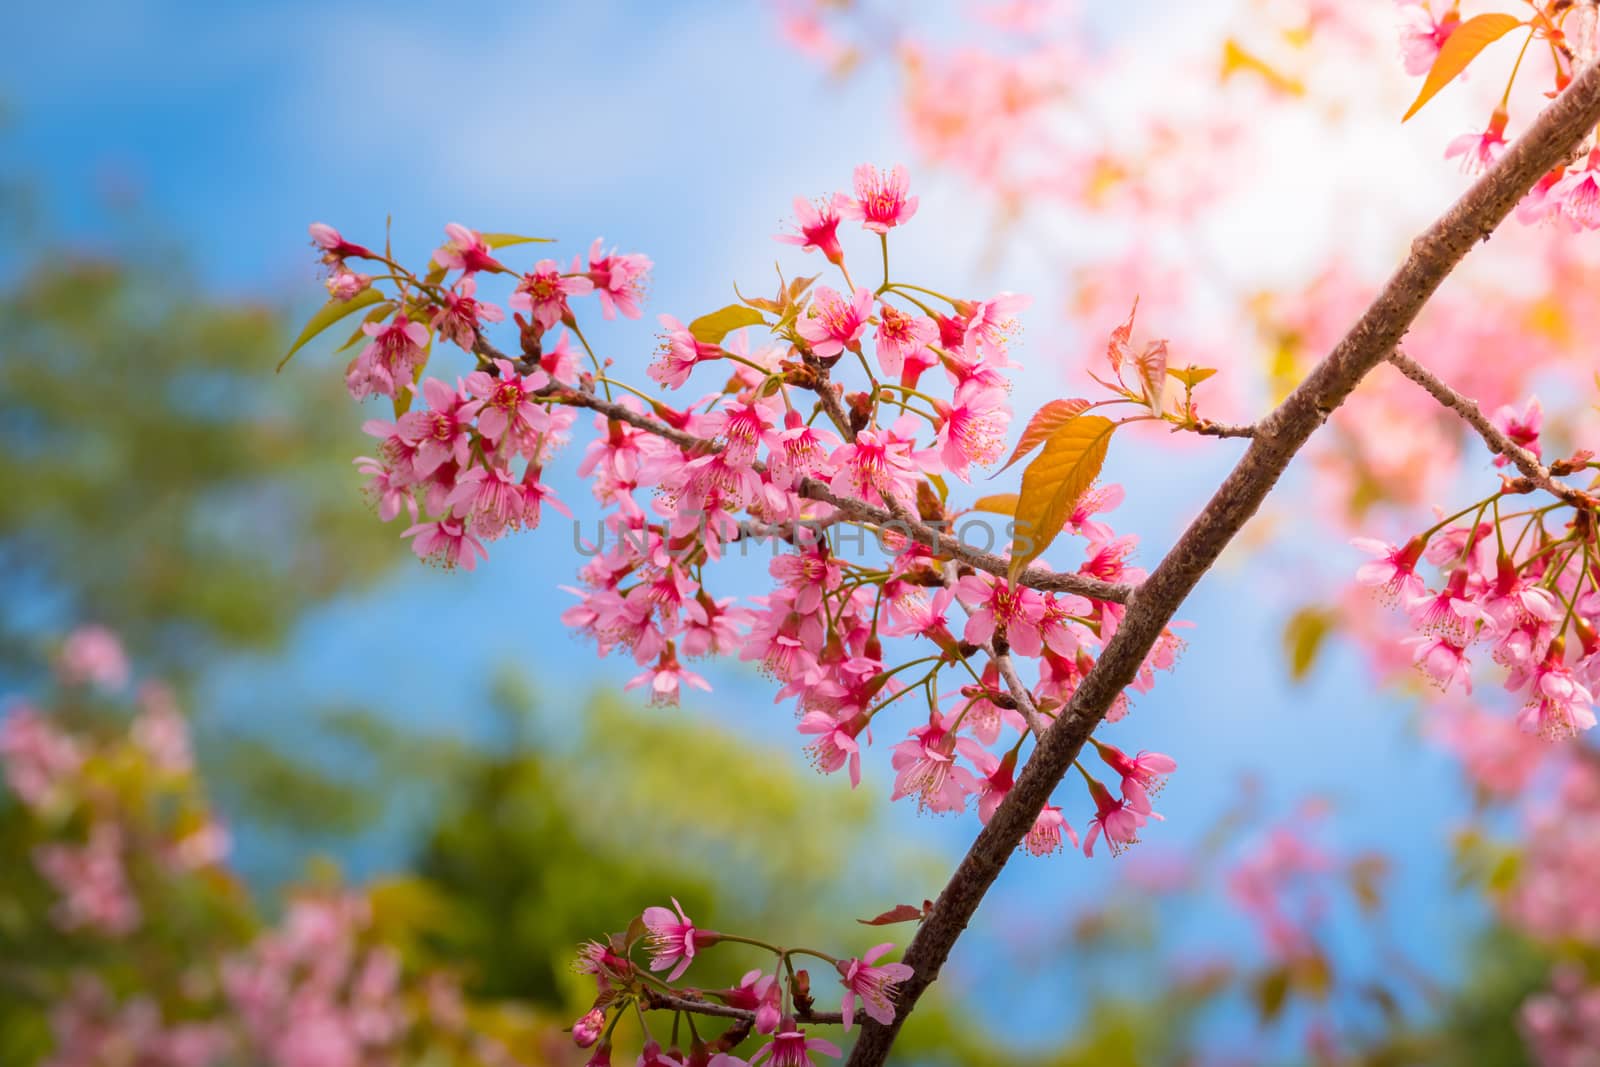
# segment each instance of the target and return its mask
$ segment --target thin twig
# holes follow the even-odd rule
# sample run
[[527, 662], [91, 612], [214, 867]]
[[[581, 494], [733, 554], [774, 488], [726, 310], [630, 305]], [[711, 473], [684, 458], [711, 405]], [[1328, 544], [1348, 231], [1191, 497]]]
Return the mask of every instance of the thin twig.
[[1397, 348], [1386, 359], [1408, 378], [1419, 385], [1444, 407], [1455, 413], [1482, 437], [1492, 451], [1507, 458], [1534, 485], [1575, 506], [1590, 509], [1600, 503], [1591, 495], [1560, 482], [1535, 454], [1513, 441], [1484, 415], [1477, 401], [1460, 393]]
[[1223, 438], [1249, 438], [1254, 436], [1256, 432], [1256, 427], [1253, 423], [1240, 425], [1219, 423], [1210, 420], [1200, 419], [1193, 428], [1195, 432], [1202, 435]]
[[1025, 720], [1036, 737], [1042, 737], [1049, 725], [1038, 710], [1031, 693], [1022, 682], [1007, 651], [1003, 652], [997, 650], [995, 643], [991, 641], [982, 646], [985, 652], [990, 655]]
[[1111, 705], [1132, 680], [1183, 601], [1259, 507], [1302, 446], [1367, 374], [1393, 351], [1431, 296], [1477, 242], [1488, 237], [1540, 178], [1561, 161], [1600, 123], [1600, 65], [1590, 65], [1454, 205], [1414, 242], [1407, 257], [1339, 344], [1275, 410], [1259, 422], [1245, 453], [1204, 508], [1129, 600], [1124, 620], [1053, 725], [1042, 736], [1014, 786], [986, 824], [925, 917], [904, 958], [914, 974], [899, 986], [895, 1019], [888, 1026], [867, 1020], [847, 1067], [881, 1067], [899, 1030], [939, 971], [987, 892]]
[[[646, 990], [640, 1005], [646, 1010], [671, 1010], [747, 1022], [754, 1021], [755, 1011], [684, 996], [669, 994], [653, 990]], [[798, 1022], [822, 1025], [833, 1025], [842, 1024], [842, 1015], [838, 1012], [796, 1011], [795, 1017]]]

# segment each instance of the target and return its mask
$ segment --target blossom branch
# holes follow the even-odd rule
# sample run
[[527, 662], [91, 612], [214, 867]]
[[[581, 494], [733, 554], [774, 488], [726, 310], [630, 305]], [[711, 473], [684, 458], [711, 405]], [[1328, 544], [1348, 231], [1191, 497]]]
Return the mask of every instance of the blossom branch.
[[[644, 1010], [671, 1010], [750, 1023], [755, 1021], [756, 1011], [648, 989], [643, 994], [640, 1005]], [[842, 1014], [838, 1012], [817, 1011], [797, 1008], [795, 1015], [796, 1021], [809, 1024], [836, 1025], [842, 1023]]]
[[891, 1024], [866, 1022], [848, 1067], [878, 1067], [885, 1062], [898, 1030], [938, 972], [985, 895], [1116, 698], [1129, 685], [1179, 606], [1265, 499], [1300, 448], [1375, 366], [1389, 357], [1432, 295], [1478, 241], [1486, 239], [1543, 175], [1562, 162], [1600, 121], [1600, 65], [1589, 65], [1451, 208], [1412, 243], [1409, 254], [1339, 344], [1279, 406], [1257, 424], [1248, 449], [1204, 508], [1129, 600], [1125, 619], [1054, 724], [1043, 735], [1015, 785], [980, 833], [927, 915], [904, 958], [915, 973], [900, 987], [897, 1012]]
[[1387, 359], [1408, 378], [1420, 386], [1445, 408], [1455, 413], [1482, 437], [1492, 451], [1509, 459], [1529, 481], [1562, 500], [1577, 507], [1592, 509], [1600, 504], [1593, 496], [1558, 481], [1550, 470], [1530, 451], [1516, 443], [1487, 417], [1476, 400], [1461, 394], [1397, 348]]

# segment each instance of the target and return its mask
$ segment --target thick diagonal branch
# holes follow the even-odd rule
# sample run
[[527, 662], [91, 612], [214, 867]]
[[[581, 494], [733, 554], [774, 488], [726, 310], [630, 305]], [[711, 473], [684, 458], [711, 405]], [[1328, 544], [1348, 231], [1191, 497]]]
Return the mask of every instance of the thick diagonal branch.
[[1256, 425], [1247, 451], [1207, 504], [1129, 601], [1125, 619], [1054, 724], [1044, 734], [1014, 787], [983, 829], [932, 907], [904, 957], [915, 973], [900, 988], [896, 1018], [887, 1026], [868, 1021], [848, 1061], [849, 1067], [877, 1067], [885, 1061], [897, 1031], [940, 969], [983, 898], [1115, 698], [1128, 685], [1184, 599], [1261, 504], [1301, 447], [1372, 369], [1393, 351], [1430, 297], [1478, 240], [1486, 239], [1540, 177], [1565, 160], [1600, 121], [1600, 66], [1590, 66], [1538, 117], [1527, 132], [1447, 212], [1413, 243], [1410, 253], [1348, 333], [1281, 405]]
[[1509, 460], [1534, 485], [1575, 506], [1593, 508], [1597, 502], [1591, 495], [1559, 482], [1550, 470], [1529, 450], [1517, 444], [1485, 415], [1477, 401], [1458, 392], [1413, 359], [1397, 349], [1386, 358], [1407, 377], [1419, 385], [1444, 407], [1456, 414], [1481, 436], [1491, 450]]

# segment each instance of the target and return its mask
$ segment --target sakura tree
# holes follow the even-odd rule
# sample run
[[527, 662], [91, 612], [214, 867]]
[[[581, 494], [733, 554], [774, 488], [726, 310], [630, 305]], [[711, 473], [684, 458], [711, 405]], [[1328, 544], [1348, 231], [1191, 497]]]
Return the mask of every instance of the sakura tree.
[[[803, 1064], [842, 1052], [820, 1029], [837, 1026], [854, 1037], [851, 1065], [880, 1064], [1001, 870], [1018, 853], [1121, 852], [1160, 829], [1153, 799], [1177, 763], [1154, 747], [1131, 753], [1098, 734], [1179, 662], [1179, 609], [1305, 448], [1329, 478], [1324, 495], [1370, 560], [1351, 577], [1404, 611], [1403, 642], [1365, 600], [1326, 607], [1392, 667], [1395, 647], [1451, 700], [1488, 675], [1512, 694], [1510, 709], [1445, 715], [1463, 752], [1531, 734], [1572, 770], [1567, 808], [1589, 810], [1594, 779], [1576, 737], [1595, 724], [1592, 687], [1600, 681], [1600, 580], [1591, 453], [1546, 454], [1533, 377], [1589, 364], [1524, 327], [1533, 312], [1581, 323], [1597, 262], [1585, 231], [1600, 226], [1600, 87], [1593, 4], [1561, 1], [1472, 14], [1404, 4], [1404, 70], [1423, 79], [1405, 118], [1427, 105], [1502, 37], [1522, 44], [1486, 123], [1445, 149], [1479, 175], [1371, 291], [1333, 261], [1318, 283], [1326, 298], [1263, 312], [1259, 295], [1161, 280], [1162, 253], [1114, 246], [1081, 303], [1099, 330], [1081, 391], [1029, 411], [1011, 448], [1013, 341], [1030, 299], [1015, 293], [959, 294], [894, 251], [906, 227], [932, 225], [906, 166], [859, 165], [843, 191], [796, 199], [777, 280], [739, 279], [734, 302], [681, 321], [665, 313], [652, 357], [605, 358], [591, 341], [594, 318], [641, 317], [652, 260], [597, 242], [567, 259], [527, 254], [541, 239], [451, 223], [427, 263], [405, 264], [386, 240], [311, 225], [331, 296], [289, 352], [359, 312], [344, 381], [352, 398], [393, 408], [366, 423], [374, 453], [356, 461], [380, 520], [398, 521], [420, 559], [470, 571], [502, 537], [532, 532], [565, 506], [544, 479], [551, 464], [572, 463], [606, 516], [583, 555], [563, 623], [636, 671], [627, 684], [666, 706], [709, 683], [684, 661], [721, 656], [755, 662], [796, 715], [807, 756], [820, 772], [893, 776], [893, 797], [935, 812], [975, 815], [974, 843], [935, 899], [886, 911], [875, 924], [918, 923], [900, 963], [887, 942], [857, 957], [708, 928], [662, 891], [662, 902], [583, 947], [577, 966], [595, 979], [596, 1000], [571, 1033], [603, 1065], [618, 1026], [640, 1029], [644, 1064]], [[1152, 155], [1200, 160], [1234, 150], [1251, 132], [1224, 116], [1150, 113], [1111, 136], [1061, 106], [1085, 34], [1039, 30], [1054, 5], [1019, 3], [988, 12], [1022, 43], [1017, 53], [937, 53], [860, 12], [791, 11], [791, 32], [807, 49], [839, 57], [838, 33], [859, 32], [862, 52], [900, 50], [912, 127], [932, 161], [964, 168], [1005, 212], [1124, 219], [1137, 237], [1230, 193], [1211, 173], [1136, 165]], [[1203, 448], [1245, 442], [1237, 463], [1184, 531], [1145, 571], [1105, 516], [1138, 487], [1099, 482], [1113, 439], [1153, 428]], [[1271, 3], [1249, 23], [1284, 35], [1302, 74], [1287, 72], [1228, 35], [1223, 73], [1262, 80], [1279, 106], [1298, 106], [1321, 67], [1371, 53], [1365, 26], [1329, 4], [1285, 13]], [[1277, 903], [1282, 886], [1331, 866], [1288, 835], [1242, 865], [1233, 890], [1256, 910], [1292, 976], [1314, 959]], [[1560, 283], [1525, 294], [1440, 289], [1472, 251], [1511, 215], [1539, 241], [1535, 268]], [[1483, 443], [1501, 467], [1429, 523], [1413, 513], [1436, 490], [1441, 444], [1408, 428], [1420, 404]], [[1588, 1011], [1585, 978], [1566, 975], [1526, 1015], [1530, 1044], [1556, 1064]], [[1222, 357], [1230, 316], [1279, 335], [1283, 351], [1257, 407], [1247, 371]], [[695, 988], [694, 962], [726, 943], [754, 946], [769, 957], [735, 989]], [[769, 556], [770, 585], [741, 590], [727, 577], [753, 549]], [[1570, 893], [1590, 867], [1546, 864], [1539, 895]], [[1412, 523], [1401, 539], [1374, 538], [1374, 500]], [[1183, 337], [1204, 303], [1225, 308], [1214, 336]], [[983, 493], [974, 475], [1016, 468], [1013, 492]], [[1434, 294], [1456, 316], [1409, 336]], [[1508, 404], [1485, 415], [1477, 391]], [[1509, 345], [1528, 357], [1483, 359]]]

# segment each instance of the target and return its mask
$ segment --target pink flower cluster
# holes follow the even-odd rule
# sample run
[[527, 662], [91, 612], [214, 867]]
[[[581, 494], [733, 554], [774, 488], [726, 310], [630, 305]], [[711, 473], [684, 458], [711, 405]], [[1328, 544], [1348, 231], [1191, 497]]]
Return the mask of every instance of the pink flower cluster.
[[[1564, 531], [1552, 522], [1562, 505], [1509, 507], [1525, 489], [1509, 483], [1499, 493], [1442, 521], [1401, 546], [1361, 537], [1354, 545], [1376, 557], [1357, 571], [1358, 582], [1404, 608], [1415, 634], [1406, 641], [1416, 665], [1439, 689], [1472, 692], [1473, 662], [1479, 649], [1504, 672], [1504, 686], [1522, 702], [1516, 721], [1525, 731], [1549, 739], [1569, 738], [1596, 725], [1593, 688], [1600, 679], [1600, 637], [1600, 566], [1588, 544], [1594, 533], [1581, 512]], [[1426, 562], [1437, 569], [1437, 584], [1428, 585], [1419, 570]]]
[[725, 1067], [754, 1067], [765, 1062], [785, 1067], [805, 1067], [814, 1055], [840, 1057], [840, 1048], [825, 1040], [809, 1036], [795, 1019], [802, 998], [809, 1009], [810, 984], [797, 985], [792, 958], [805, 955], [832, 964], [842, 985], [841, 1018], [845, 1031], [852, 1029], [858, 1009], [884, 1025], [894, 1020], [896, 987], [913, 975], [906, 964], [877, 962], [894, 947], [891, 943], [878, 944], [860, 956], [841, 959], [809, 949], [781, 949], [750, 938], [732, 937], [696, 927], [675, 898], [672, 909], [651, 906], [641, 916], [644, 938], [610, 938], [607, 943], [591, 942], [581, 949], [575, 969], [596, 979], [597, 995], [594, 1007], [572, 1026], [573, 1040], [582, 1048], [596, 1048], [588, 1067], [601, 1067], [610, 1063], [610, 1032], [628, 1013], [630, 1000], [651, 1007], [662, 982], [641, 972], [630, 956], [640, 943], [649, 951], [648, 971], [668, 971], [666, 982], [677, 982], [703, 949], [728, 939], [765, 948], [777, 957], [772, 975], [756, 969], [745, 974], [737, 987], [703, 992], [730, 1007], [749, 1012], [750, 1030], [768, 1040], [748, 1061], [731, 1053], [748, 1032], [735, 1028], [710, 1047], [697, 1039], [687, 1061], [677, 1048], [664, 1052], [645, 1029], [645, 1050], [638, 1063], [660, 1067], [686, 1067], [686, 1063]]
[[[698, 398], [672, 405], [618, 379], [591, 351], [573, 310], [578, 296], [598, 295], [604, 312], [634, 316], [647, 259], [591, 251], [564, 273], [549, 259], [516, 276], [481, 234], [458, 226], [421, 277], [318, 226], [312, 232], [326, 259], [376, 257], [400, 281], [362, 329], [372, 340], [352, 365], [351, 390], [427, 404], [366, 428], [383, 441], [375, 457], [358, 460], [385, 521], [407, 512], [417, 555], [472, 567], [496, 536], [538, 525], [543, 502], [561, 508], [539, 475], [571, 431], [578, 407], [593, 411], [593, 432], [576, 466], [603, 511], [563, 622], [606, 654], [628, 656], [639, 670], [627, 684], [674, 705], [686, 687], [711, 688], [685, 661], [733, 653], [757, 665], [793, 701], [812, 761], [828, 774], [848, 767], [853, 785], [882, 711], [921, 696], [926, 705], [892, 755], [895, 794], [937, 813], [976, 807], [985, 821], [1009, 788], [1021, 747], [1034, 730], [992, 663], [978, 670], [968, 658], [1006, 651], [1033, 676], [1025, 699], [1047, 717], [1066, 704], [1123, 618], [1119, 602], [1030, 588], [967, 565], [936, 534], [991, 552], [1013, 536], [1013, 527], [959, 507], [948, 491], [1004, 456], [1013, 342], [1027, 297], [955, 298], [893, 276], [889, 239], [918, 209], [905, 169], [860, 166], [851, 192], [796, 202], [796, 232], [779, 236], [838, 270], [840, 289], [811, 278], [781, 280], [776, 299], [748, 299], [688, 324], [662, 315], [663, 336], [646, 376], [665, 391], [710, 385]], [[1142, 781], [1171, 771], [1165, 756], [1126, 757], [1106, 746], [1100, 752], [1124, 782], [1120, 799], [1090, 778], [1094, 811], [1084, 850], [1102, 835], [1119, 851], [1153, 815]], [[1084, 539], [1076, 574], [1099, 583], [1137, 583], [1133, 537], [1119, 537], [1098, 514], [1117, 506], [1122, 490], [1109, 485], [1082, 494], [1064, 531]], [[514, 276], [520, 356], [506, 356], [488, 340], [476, 278]], [[741, 603], [710, 588], [715, 564], [756, 544], [770, 554], [771, 590]], [[1126, 360], [1155, 384], [1118, 394], [1163, 418], [1166, 346], [1158, 342]], [[871, 288], [852, 278], [841, 225], [856, 222], [882, 254], [882, 282]], [[430, 338], [445, 337], [477, 363], [455, 386], [427, 374]], [[1027, 848], [1041, 855], [1079, 838], [1054, 806], [1044, 812]], [[1146, 692], [1183, 647], [1167, 632], [1132, 687]], [[567, 336], [576, 337], [590, 360], [583, 370]], [[758, 318], [771, 344], [748, 336]], [[545, 337], [558, 323], [567, 329], [553, 346]], [[1107, 718], [1127, 713], [1123, 695]]]
[[1552, 977], [1550, 989], [1528, 998], [1523, 1004], [1518, 1022], [1522, 1036], [1538, 1067], [1594, 1067], [1600, 1058], [1600, 986], [1589, 982], [1580, 966], [1570, 965], [1558, 968]]
[[[0, 722], [0, 764], [25, 820], [14, 828], [34, 843], [33, 864], [53, 900], [48, 926], [28, 933], [29, 944], [56, 942], [59, 948], [15, 962], [27, 987], [49, 991], [53, 1049], [44, 1067], [105, 1067], [109, 1064], [212, 1067], [245, 1062], [270, 1067], [386, 1067], [431, 1048], [451, 1061], [488, 1067], [515, 1067], [499, 1042], [467, 1031], [459, 989], [449, 974], [407, 972], [397, 948], [379, 941], [366, 896], [323, 889], [295, 899], [278, 925], [249, 936], [248, 913], [236, 876], [222, 869], [229, 837], [210, 814], [197, 776], [186, 722], [167, 687], [150, 682], [139, 691], [137, 712], [118, 730], [69, 730], [32, 704], [14, 704]], [[74, 633], [55, 662], [69, 702], [75, 686], [126, 682], [127, 660], [115, 635], [97, 626]]]

